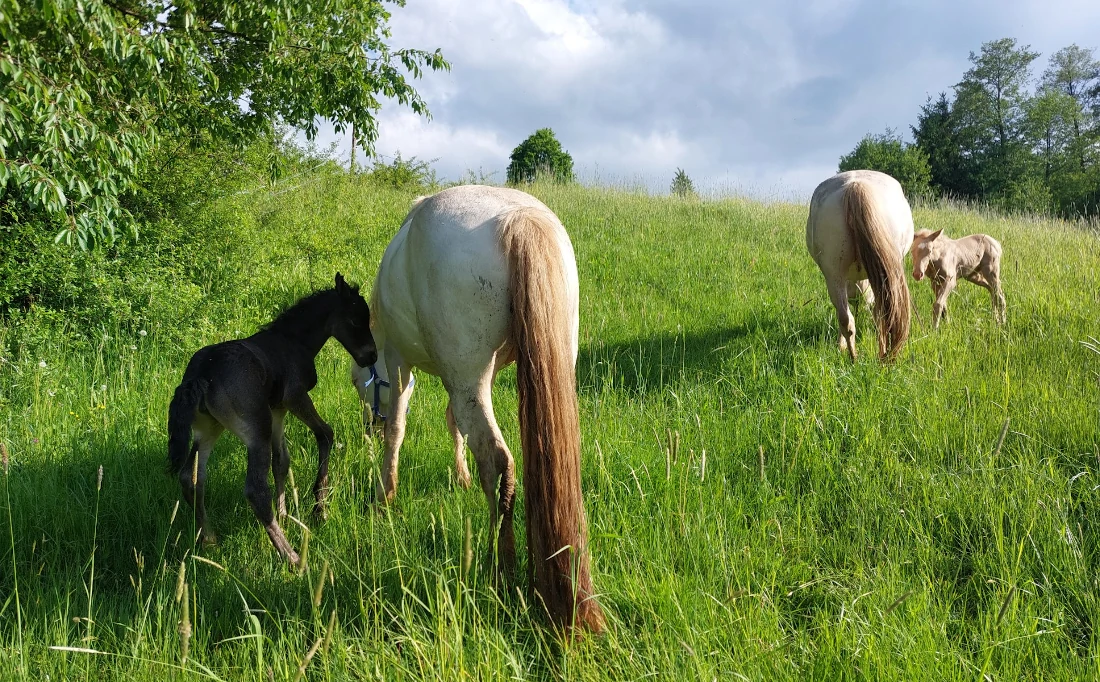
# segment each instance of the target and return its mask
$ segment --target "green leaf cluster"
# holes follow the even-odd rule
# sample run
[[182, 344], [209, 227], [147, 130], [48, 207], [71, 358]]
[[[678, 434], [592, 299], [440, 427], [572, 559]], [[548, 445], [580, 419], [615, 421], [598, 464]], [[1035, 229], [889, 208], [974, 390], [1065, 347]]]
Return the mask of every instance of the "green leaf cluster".
[[386, 97], [426, 116], [428, 107], [407, 79], [450, 67], [439, 51], [390, 48], [387, 4], [378, 0], [45, 0], [0, 0], [0, 142], [0, 198], [43, 212], [61, 226], [56, 239], [86, 247], [98, 241], [113, 242], [122, 228], [136, 225], [120, 198], [135, 188], [138, 166], [164, 136], [200, 141], [211, 137], [242, 145], [281, 124], [302, 128], [312, 139], [321, 118], [332, 120], [338, 132], [354, 125], [359, 143], [368, 151], [377, 137], [376, 113]]
[[571, 182], [575, 179], [573, 169], [573, 160], [570, 154], [564, 150], [550, 128], [543, 128], [536, 131], [513, 150], [506, 173], [508, 182], [512, 184], [530, 183], [545, 178], [558, 182]]
[[853, 151], [840, 159], [839, 171], [863, 169], [883, 172], [897, 179], [910, 199], [928, 194], [931, 175], [931, 171], [927, 154], [915, 145], [907, 144], [893, 131], [888, 130], [885, 134], [865, 136]]
[[1040, 78], [1033, 77], [1033, 66], [1040, 54], [1010, 38], [985, 42], [978, 52], [970, 52], [971, 66], [952, 90], [924, 103], [912, 128], [914, 145], [904, 145], [896, 135], [865, 138], [853, 152], [842, 158], [841, 168], [853, 164], [890, 172], [885, 166], [903, 161], [899, 150], [926, 156], [929, 174], [928, 186], [932, 194], [988, 203], [1009, 211], [1059, 214], [1068, 218], [1100, 215], [1100, 63], [1093, 50], [1071, 45], [1052, 54]]

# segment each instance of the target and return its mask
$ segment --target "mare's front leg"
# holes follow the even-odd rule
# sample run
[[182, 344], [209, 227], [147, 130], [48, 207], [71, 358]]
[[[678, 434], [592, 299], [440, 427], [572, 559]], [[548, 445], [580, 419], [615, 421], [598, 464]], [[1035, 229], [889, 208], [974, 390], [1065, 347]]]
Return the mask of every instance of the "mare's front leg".
[[399, 353], [387, 349], [386, 360], [391, 383], [390, 390], [390, 414], [386, 415], [384, 431], [384, 455], [380, 479], [376, 491], [376, 497], [379, 502], [388, 503], [395, 498], [398, 479], [398, 468], [399, 452], [404, 436], [408, 406], [413, 392], [411, 368], [403, 364]]
[[827, 277], [827, 284], [830, 297], [836, 311], [839, 329], [839, 347], [841, 351], [847, 351], [854, 362], [858, 358], [855, 343], [855, 322], [849, 307], [848, 294], [848, 281], [841, 277]]
[[869, 313], [874, 311], [875, 296], [870, 284], [869, 280], [865, 279], [854, 283], [849, 283], [848, 287], [849, 299], [855, 298], [860, 295], [864, 302], [865, 308]]
[[468, 489], [471, 483], [471, 475], [468, 469], [465, 453], [465, 439], [455, 422], [452, 405], [449, 399], [446, 411], [446, 420], [454, 442], [455, 464], [455, 470], [457, 479], [460, 486], [464, 489]]
[[316, 519], [324, 519], [326, 514], [326, 498], [328, 490], [328, 478], [329, 458], [334, 439], [334, 434], [332, 429], [318, 414], [308, 393], [303, 393], [288, 405], [291, 412], [307, 426], [314, 434], [318, 448], [318, 470], [313, 489], [315, 500], [313, 513]]

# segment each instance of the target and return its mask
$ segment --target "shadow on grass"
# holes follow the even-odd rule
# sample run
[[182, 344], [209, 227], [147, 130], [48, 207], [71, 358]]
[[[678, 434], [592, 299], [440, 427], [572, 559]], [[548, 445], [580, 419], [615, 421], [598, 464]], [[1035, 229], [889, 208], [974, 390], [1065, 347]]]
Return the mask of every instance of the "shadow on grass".
[[794, 357], [807, 348], [831, 341], [836, 323], [801, 309], [789, 309], [782, 314], [762, 316], [732, 326], [662, 333], [616, 342], [595, 342], [581, 348], [577, 368], [579, 390], [599, 393], [608, 390], [625, 391], [631, 393], [659, 392], [687, 381], [696, 382], [719, 378], [725, 372], [736, 371], [743, 362], [751, 362], [753, 355], [764, 354], [768, 363], [782, 373], [793, 371]]
[[[314, 618], [313, 594], [322, 565], [329, 559], [336, 579], [326, 586], [322, 612], [339, 603], [345, 617], [399, 631], [403, 626], [394, 615], [408, 609], [408, 599], [427, 604], [437, 597], [435, 577], [445, 576], [449, 584], [458, 580], [464, 537], [462, 526], [453, 521], [445, 527], [397, 507], [380, 510], [353, 494], [338, 517], [322, 523], [308, 517], [316, 458], [293, 457], [302, 512], [312, 531], [308, 575], [292, 572], [268, 541], [243, 495], [244, 449], [230, 437], [220, 441], [212, 456], [207, 486], [207, 511], [220, 543], [213, 547], [196, 547], [192, 509], [181, 499], [177, 477], [165, 471], [163, 441], [121, 446], [124, 437], [109, 430], [87, 440], [77, 437], [50, 446], [65, 456], [15, 457], [0, 485], [0, 592], [11, 595], [17, 578], [22, 609], [40, 628], [47, 613], [69, 629], [67, 644], [81, 640], [91, 585], [97, 636], [101, 642], [120, 641], [145, 617], [146, 601], [153, 594], [153, 612], [171, 606], [180, 564], [192, 553], [217, 561], [217, 566], [187, 561], [187, 578], [197, 595], [196, 625], [201, 621], [209, 642], [237, 637], [250, 628], [243, 604], [266, 611], [270, 628], [311, 622]], [[491, 574], [485, 558], [485, 522], [478, 504], [473, 574], [468, 580], [481, 594]], [[289, 518], [282, 523], [295, 549], [303, 551], [303, 531]], [[511, 612], [517, 602], [514, 593], [501, 598]], [[363, 537], [347, 539], [356, 525]], [[522, 516], [517, 517], [517, 530], [522, 530]]]

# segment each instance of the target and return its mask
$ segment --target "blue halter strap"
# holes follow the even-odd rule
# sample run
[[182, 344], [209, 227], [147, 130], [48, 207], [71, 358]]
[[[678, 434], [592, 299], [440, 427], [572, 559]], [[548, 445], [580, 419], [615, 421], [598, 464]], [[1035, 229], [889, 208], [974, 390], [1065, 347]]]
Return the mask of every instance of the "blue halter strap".
[[[378, 376], [375, 365], [370, 366], [370, 376], [364, 383], [364, 388], [374, 387], [371, 409], [375, 419], [385, 422], [386, 418], [380, 411], [380, 387], [390, 388], [390, 382], [382, 379]], [[411, 388], [415, 382], [415, 378], [410, 376], [409, 388]], [[405, 413], [408, 413], [408, 408]]]

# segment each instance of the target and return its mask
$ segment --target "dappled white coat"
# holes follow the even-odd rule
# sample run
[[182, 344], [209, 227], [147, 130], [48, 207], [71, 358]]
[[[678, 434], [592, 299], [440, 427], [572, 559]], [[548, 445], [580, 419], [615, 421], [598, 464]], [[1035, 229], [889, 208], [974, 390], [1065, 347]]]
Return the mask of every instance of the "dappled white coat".
[[[462, 485], [469, 485], [462, 434], [466, 434], [478, 465], [478, 475], [489, 505], [490, 527], [499, 526], [497, 549], [501, 570], [508, 576], [515, 568], [512, 514], [515, 487], [514, 461], [494, 418], [491, 395], [495, 374], [516, 360], [527, 497], [528, 553], [535, 570], [535, 584], [555, 620], [599, 631], [604, 625], [588, 574], [587, 535], [580, 486], [580, 446], [574, 373], [579, 341], [579, 286], [573, 249], [563, 225], [547, 207], [527, 193], [500, 187], [457, 186], [417, 201], [383, 255], [371, 300], [372, 330], [391, 388], [379, 401], [385, 421], [385, 452], [378, 489], [379, 500], [388, 501], [396, 495], [398, 454], [404, 434], [413, 367], [440, 377], [449, 396], [447, 415], [455, 446], [457, 478]], [[353, 367], [353, 376], [368, 402], [374, 391], [361, 389], [369, 373]], [[575, 548], [570, 557], [559, 552], [566, 545]]]
[[[430, 203], [419, 199], [383, 255], [371, 299], [372, 328], [379, 350], [386, 352], [388, 375], [395, 378], [395, 363], [409, 365], [457, 384], [477, 378], [508, 339], [510, 323], [508, 265], [500, 247], [497, 218], [517, 206], [540, 208], [553, 215], [541, 202], [527, 194], [513, 189], [472, 185], [454, 187], [431, 197]], [[558, 241], [566, 266], [568, 297], [574, 302], [572, 331], [575, 358], [578, 345], [579, 287], [572, 244], [557, 218]]]

